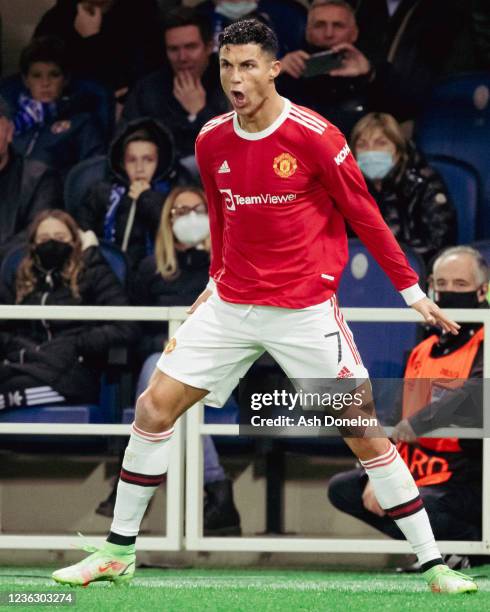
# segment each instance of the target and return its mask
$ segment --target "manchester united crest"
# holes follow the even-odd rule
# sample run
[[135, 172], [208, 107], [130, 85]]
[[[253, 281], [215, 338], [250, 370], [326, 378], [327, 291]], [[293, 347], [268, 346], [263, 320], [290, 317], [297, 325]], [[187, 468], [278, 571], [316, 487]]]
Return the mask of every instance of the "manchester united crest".
[[287, 153], [282, 153], [274, 159], [273, 168], [276, 174], [282, 178], [287, 178], [291, 176], [296, 172], [297, 166], [297, 161], [291, 154]]

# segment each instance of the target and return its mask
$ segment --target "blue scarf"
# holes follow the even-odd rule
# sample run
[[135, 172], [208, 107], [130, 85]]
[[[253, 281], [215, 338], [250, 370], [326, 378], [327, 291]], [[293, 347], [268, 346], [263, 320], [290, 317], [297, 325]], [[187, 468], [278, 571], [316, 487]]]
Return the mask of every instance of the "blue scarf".
[[[109, 203], [104, 220], [104, 240], [113, 243], [116, 241], [116, 222], [117, 212], [120, 204], [127, 192], [126, 186], [120, 184], [114, 183], [111, 188], [109, 199]], [[166, 196], [169, 192], [171, 187], [169, 181], [164, 180], [156, 181], [151, 184], [151, 189]], [[154, 243], [153, 238], [147, 230], [145, 237], [146, 247], [146, 254], [151, 255], [154, 251]]]
[[56, 102], [50, 103], [43, 103], [36, 100], [21, 92], [18, 101], [18, 108], [13, 120], [15, 127], [15, 135], [21, 134], [36, 126], [42, 126], [50, 123], [57, 118], [58, 110], [58, 106]]

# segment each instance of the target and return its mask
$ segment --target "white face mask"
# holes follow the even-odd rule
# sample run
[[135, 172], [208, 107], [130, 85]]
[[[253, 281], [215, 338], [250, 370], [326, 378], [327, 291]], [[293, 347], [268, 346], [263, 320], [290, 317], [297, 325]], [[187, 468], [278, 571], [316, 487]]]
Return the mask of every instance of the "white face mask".
[[244, 1], [236, 2], [224, 1], [217, 6], [215, 10], [216, 12], [233, 21], [238, 19], [252, 12], [257, 8], [258, 2], [256, 1]]
[[191, 212], [178, 218], [174, 221], [172, 226], [173, 232], [176, 238], [180, 243], [188, 245], [197, 245], [209, 236], [209, 219], [207, 214], [203, 213], [197, 213], [191, 210]]

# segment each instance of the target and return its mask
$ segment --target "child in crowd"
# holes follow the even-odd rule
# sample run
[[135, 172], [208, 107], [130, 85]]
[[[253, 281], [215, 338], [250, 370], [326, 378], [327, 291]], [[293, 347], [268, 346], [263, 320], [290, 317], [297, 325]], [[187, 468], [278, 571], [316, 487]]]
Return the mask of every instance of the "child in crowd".
[[153, 119], [144, 118], [128, 123], [115, 138], [109, 153], [110, 177], [93, 185], [76, 215], [81, 226], [84, 230], [92, 229], [99, 238], [116, 244], [127, 254], [131, 268], [135, 270], [142, 259], [153, 253], [155, 228], [159, 225], [161, 212], [165, 199], [171, 188], [189, 180], [187, 171], [175, 162], [173, 138], [167, 128]]
[[104, 151], [104, 142], [102, 130], [93, 113], [94, 101], [87, 96], [70, 92], [70, 77], [63, 45], [59, 39], [44, 37], [32, 41], [21, 53], [20, 64], [23, 85], [20, 92], [8, 87], [8, 82], [0, 83], [0, 90], [4, 95], [12, 109], [15, 128], [13, 143], [14, 147], [21, 155], [42, 161], [65, 175], [74, 164]]

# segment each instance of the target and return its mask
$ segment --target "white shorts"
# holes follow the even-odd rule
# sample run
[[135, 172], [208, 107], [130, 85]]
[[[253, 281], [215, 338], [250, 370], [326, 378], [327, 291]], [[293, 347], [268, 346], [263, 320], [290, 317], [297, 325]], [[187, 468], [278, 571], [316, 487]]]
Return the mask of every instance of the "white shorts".
[[320, 304], [302, 309], [292, 309], [266, 306], [235, 304], [223, 301], [215, 292], [206, 302], [202, 304], [182, 325], [168, 344], [157, 365], [161, 371], [184, 383], [210, 392], [204, 401], [209, 405], [221, 407], [252, 364], [266, 351], [273, 357], [290, 379], [314, 378], [319, 379], [356, 378], [367, 379], [368, 375], [355, 344], [352, 334], [339, 309], [336, 296]]

